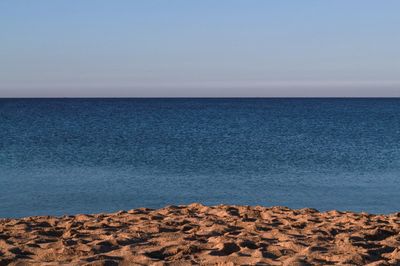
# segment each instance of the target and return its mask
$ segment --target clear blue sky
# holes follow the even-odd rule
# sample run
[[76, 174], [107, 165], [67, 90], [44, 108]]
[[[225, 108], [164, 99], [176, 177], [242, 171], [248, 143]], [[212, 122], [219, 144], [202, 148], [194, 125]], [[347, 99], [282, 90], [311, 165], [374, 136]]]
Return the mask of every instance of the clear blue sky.
[[266, 0], [142, 0], [125, 0], [111, 1], [93, 0], [79, 1], [57, 0], [1, 0], [0, 5], [0, 97], [21, 96], [290, 96], [400, 96], [400, 0], [337, 0], [333, 1], [313, 0], [272, 1]]

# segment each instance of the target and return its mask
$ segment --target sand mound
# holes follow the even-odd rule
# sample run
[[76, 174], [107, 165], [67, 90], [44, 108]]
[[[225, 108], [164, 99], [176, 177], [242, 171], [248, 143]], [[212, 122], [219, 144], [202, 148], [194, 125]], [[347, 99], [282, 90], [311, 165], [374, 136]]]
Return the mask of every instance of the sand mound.
[[198, 204], [193, 204], [186, 206], [171, 206], [156, 210], [144, 208], [108, 214], [82, 215], [57, 217], [31, 217], [19, 219], [0, 219], [0, 265], [55, 265], [59, 264], [80, 265], [162, 265], [166, 262], [172, 265], [189, 265], [193, 264], [218, 265], [319, 265], [323, 264], [354, 265], [400, 265], [400, 214], [384, 215], [332, 211], [321, 213], [313, 209], [292, 210], [284, 207], [275, 207], [221, 206], [208, 207]]

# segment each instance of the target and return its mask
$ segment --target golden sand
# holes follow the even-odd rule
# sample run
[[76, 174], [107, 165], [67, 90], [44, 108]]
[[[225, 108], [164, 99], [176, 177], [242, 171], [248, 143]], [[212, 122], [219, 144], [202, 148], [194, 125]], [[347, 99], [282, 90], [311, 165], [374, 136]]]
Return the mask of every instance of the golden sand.
[[80, 215], [57, 217], [43, 216], [18, 219], [0, 219], [0, 265], [186, 265], [324, 265], [400, 265], [400, 214], [382, 215], [334, 211], [320, 212], [313, 209], [293, 210], [285, 207], [233, 206], [222, 205], [209, 207], [197, 203], [185, 206], [170, 206], [156, 210], [144, 208], [108, 214]]

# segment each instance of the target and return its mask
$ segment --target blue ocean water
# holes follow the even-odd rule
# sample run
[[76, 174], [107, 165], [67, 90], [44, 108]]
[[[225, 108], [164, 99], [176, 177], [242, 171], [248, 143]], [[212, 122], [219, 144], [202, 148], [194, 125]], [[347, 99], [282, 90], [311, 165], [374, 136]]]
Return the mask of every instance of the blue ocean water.
[[106, 212], [145, 206], [155, 208], [170, 204], [184, 204], [195, 202], [210, 204], [285, 205], [294, 208], [311, 207], [323, 210], [333, 209], [385, 213], [400, 211], [400, 99], [0, 99], [0, 217]]

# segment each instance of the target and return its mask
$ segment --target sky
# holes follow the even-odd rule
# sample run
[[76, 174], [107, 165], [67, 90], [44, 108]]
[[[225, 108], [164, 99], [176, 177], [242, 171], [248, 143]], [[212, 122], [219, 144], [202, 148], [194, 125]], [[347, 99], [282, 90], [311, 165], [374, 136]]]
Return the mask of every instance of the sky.
[[80, 1], [58, 0], [0, 0], [0, 97], [341, 97], [383, 97], [400, 96], [400, 1], [396, 0], [325, 0], [217, 0], [90, 0]]

